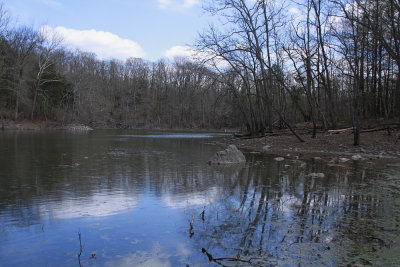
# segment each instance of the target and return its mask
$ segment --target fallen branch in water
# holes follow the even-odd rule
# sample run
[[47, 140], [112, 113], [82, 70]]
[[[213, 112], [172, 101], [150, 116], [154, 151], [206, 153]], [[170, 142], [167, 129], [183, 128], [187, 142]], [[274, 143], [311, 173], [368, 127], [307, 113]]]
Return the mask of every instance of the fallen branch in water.
[[194, 215], [192, 215], [192, 220], [191, 220], [189, 232], [190, 238], [194, 235], [193, 229], [194, 219]]
[[205, 208], [204, 206], [202, 213], [200, 214], [201, 216], [202, 221], [204, 222], [205, 216]]
[[207, 256], [210, 262], [214, 262], [216, 263], [225, 266], [220, 262], [223, 261], [240, 262], [247, 263], [253, 266], [263, 266], [252, 262], [250, 261], [253, 259], [247, 260], [242, 259], [238, 258], [228, 257], [215, 258], [204, 248], [202, 248], [202, 253], [205, 253]]
[[81, 263], [80, 258], [82, 254], [83, 250], [84, 245], [83, 247], [82, 244], [81, 233], [79, 229], [78, 233], [80, 248], [78, 255], [78, 262], [80, 267], [82, 266]]

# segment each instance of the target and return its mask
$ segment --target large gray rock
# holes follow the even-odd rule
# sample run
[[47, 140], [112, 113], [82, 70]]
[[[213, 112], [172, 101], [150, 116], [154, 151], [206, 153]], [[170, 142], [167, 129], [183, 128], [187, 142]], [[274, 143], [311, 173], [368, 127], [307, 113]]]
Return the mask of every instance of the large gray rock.
[[229, 145], [227, 149], [223, 151], [216, 152], [216, 154], [207, 162], [210, 164], [234, 164], [245, 163], [246, 161], [244, 154], [239, 150], [237, 148], [235, 145]]
[[339, 160], [340, 163], [344, 163], [348, 161], [349, 161], [349, 159], [344, 157], [340, 157]]

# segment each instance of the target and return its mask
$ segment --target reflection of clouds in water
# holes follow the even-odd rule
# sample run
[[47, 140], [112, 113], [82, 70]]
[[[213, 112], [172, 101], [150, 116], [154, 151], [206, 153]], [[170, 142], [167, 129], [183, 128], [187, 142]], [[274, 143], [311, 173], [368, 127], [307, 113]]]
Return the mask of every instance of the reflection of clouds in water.
[[130, 254], [125, 257], [121, 259], [110, 261], [105, 263], [104, 266], [108, 267], [108, 266], [112, 267], [116, 266], [125, 267], [137, 266], [142, 267], [146, 267], [150, 266], [155, 267], [167, 267], [172, 266], [169, 260], [170, 255], [165, 254], [161, 253], [162, 249], [160, 243], [154, 243], [153, 247], [151, 252], [142, 251], [138, 251], [138, 252], [134, 254]]
[[41, 205], [39, 209], [42, 211], [42, 214], [47, 214], [51, 217], [59, 219], [68, 219], [86, 216], [101, 217], [114, 215], [125, 211], [134, 207], [138, 201], [137, 196], [130, 196], [119, 194], [112, 195], [106, 194], [96, 194], [91, 196], [65, 200], [54, 203], [47, 202], [46, 204]]
[[293, 216], [293, 215], [298, 207], [299, 208], [301, 205], [301, 199], [292, 196], [292, 195], [284, 193], [280, 199], [280, 210], [289, 217]]
[[206, 138], [210, 138], [214, 137], [213, 135], [209, 134], [151, 134], [147, 135], [121, 135], [119, 136], [126, 137], [140, 138], [163, 139], [187, 139]]
[[134, 266], [146, 267], [150, 266], [155, 267], [165, 267], [174, 266], [178, 264], [175, 262], [171, 263], [170, 257], [179, 256], [179, 266], [187, 265], [186, 261], [189, 257], [191, 255], [191, 251], [183, 243], [179, 243], [173, 251], [175, 255], [171, 255], [161, 252], [165, 250], [164, 246], [163, 248], [159, 242], [154, 243], [151, 251], [139, 251], [133, 254], [129, 254], [122, 258], [106, 262], [104, 266], [108, 267], [115, 266], [127, 267]]
[[158, 132], [157, 131], [153, 132], [149, 132], [147, 131], [146, 133], [128, 134], [119, 134], [113, 137], [118, 137], [118, 140], [126, 140], [126, 138], [139, 138], [160, 139], [206, 139], [213, 138], [217, 136], [230, 136], [233, 134], [229, 133], [197, 133], [191, 132], [193, 133], [181, 132], [173, 132], [169, 133], [164, 131]]
[[178, 255], [185, 258], [189, 256], [191, 253], [191, 251], [183, 244], [181, 243], [177, 245], [177, 249]]
[[177, 194], [169, 193], [162, 196], [163, 201], [168, 207], [175, 208], [181, 208], [189, 206], [204, 206], [218, 201], [222, 195], [218, 187], [213, 187], [205, 191], [199, 192], [193, 192], [185, 194]]
[[116, 266], [125, 267], [137, 266], [138, 267], [146, 267], [150, 266], [155, 267], [167, 267], [172, 266], [171, 263], [164, 258], [159, 258], [158, 255], [153, 255], [153, 256], [145, 252], [139, 252], [135, 254], [132, 254], [120, 260], [107, 262], [104, 266], [108, 267], [108, 266], [112, 267]]

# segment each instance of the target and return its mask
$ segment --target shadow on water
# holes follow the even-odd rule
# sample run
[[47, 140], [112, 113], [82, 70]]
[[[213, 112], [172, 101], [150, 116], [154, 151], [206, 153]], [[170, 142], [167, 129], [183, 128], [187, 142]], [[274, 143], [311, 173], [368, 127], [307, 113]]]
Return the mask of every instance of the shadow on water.
[[121, 131], [95, 131], [87, 134], [72, 134], [63, 132], [6, 134], [0, 135], [0, 260], [4, 266], [24, 266], [27, 262], [39, 266], [62, 264], [77, 265], [79, 248], [78, 230], [84, 245], [80, 259], [83, 266], [161, 266], [208, 265], [210, 257], [201, 251], [207, 251], [216, 265], [308, 266], [313, 265], [334, 266], [350, 264], [398, 265], [400, 246], [400, 192], [399, 165], [377, 166], [366, 163], [351, 162], [346, 165], [331, 165], [318, 161], [305, 161], [290, 159], [278, 162], [272, 156], [248, 153], [246, 165], [228, 168], [211, 166], [206, 164], [211, 155], [222, 148], [212, 145], [213, 140], [218, 140], [219, 135]]

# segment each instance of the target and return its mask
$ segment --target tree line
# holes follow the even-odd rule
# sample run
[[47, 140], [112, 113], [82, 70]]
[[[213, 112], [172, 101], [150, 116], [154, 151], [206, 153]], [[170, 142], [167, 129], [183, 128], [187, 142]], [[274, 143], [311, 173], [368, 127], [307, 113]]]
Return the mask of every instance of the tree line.
[[50, 36], [43, 30], [38, 31], [26, 26], [10, 27], [10, 18], [6, 10], [1, 5], [0, 20], [0, 114], [2, 119], [24, 120], [50, 120], [65, 123], [77, 122], [99, 127], [147, 127], [176, 128], [233, 128], [241, 124], [233, 119], [237, 113], [229, 104], [229, 97], [223, 91], [223, 84], [215, 73], [203, 65], [183, 57], [172, 60], [162, 59], [156, 62], [151, 62], [138, 58], [130, 58], [124, 61], [114, 59], [106, 60], [98, 59], [95, 54], [82, 51], [72, 51], [62, 45], [62, 38], [55, 35]]
[[218, 1], [204, 1], [204, 10], [218, 17], [219, 22], [204, 30], [194, 45], [200, 56], [195, 60], [191, 58], [177, 58], [171, 61], [163, 59], [154, 63], [136, 57], [125, 60], [100, 60], [94, 54], [81, 51], [72, 51], [61, 45], [61, 39], [26, 26], [10, 27], [9, 17], [2, 5], [0, 11], [0, 111], [2, 117], [15, 120], [26, 119], [50, 119], [63, 122], [79, 122], [101, 126], [151, 127], [174, 128], [234, 128], [243, 127], [253, 136], [261, 135], [279, 128], [288, 128], [302, 141], [296, 130], [295, 123], [308, 122], [315, 138], [318, 129], [335, 129], [342, 124], [352, 125], [354, 129], [354, 144], [358, 145], [362, 120], [383, 117], [390, 135], [390, 121], [398, 117], [400, 112], [400, 78], [399, 74], [400, 52], [400, 2], [396, 0], [307, 0], [282, 2], [269, 0], [223, 0]]
[[341, 121], [354, 127], [354, 144], [358, 145], [360, 141], [360, 121], [364, 119], [377, 118], [384, 118], [390, 135], [390, 119], [399, 117], [400, 93], [399, 59], [400, 55], [400, 2], [396, 0], [348, 0], [344, 1], [328, 0], [277, 1], [265, 0], [251, 1], [241, 0], [208, 1], [206, 10], [220, 18], [221, 26], [211, 26], [201, 34], [196, 46], [200, 50], [207, 52], [210, 56], [228, 63], [230, 68], [220, 71], [221, 75], [232, 76], [226, 89], [231, 91], [245, 124], [252, 135], [257, 135], [272, 132], [275, 127], [287, 127], [302, 141], [292, 126], [298, 122], [310, 122], [312, 126], [312, 137], [316, 136], [318, 128], [327, 129], [336, 129]]

